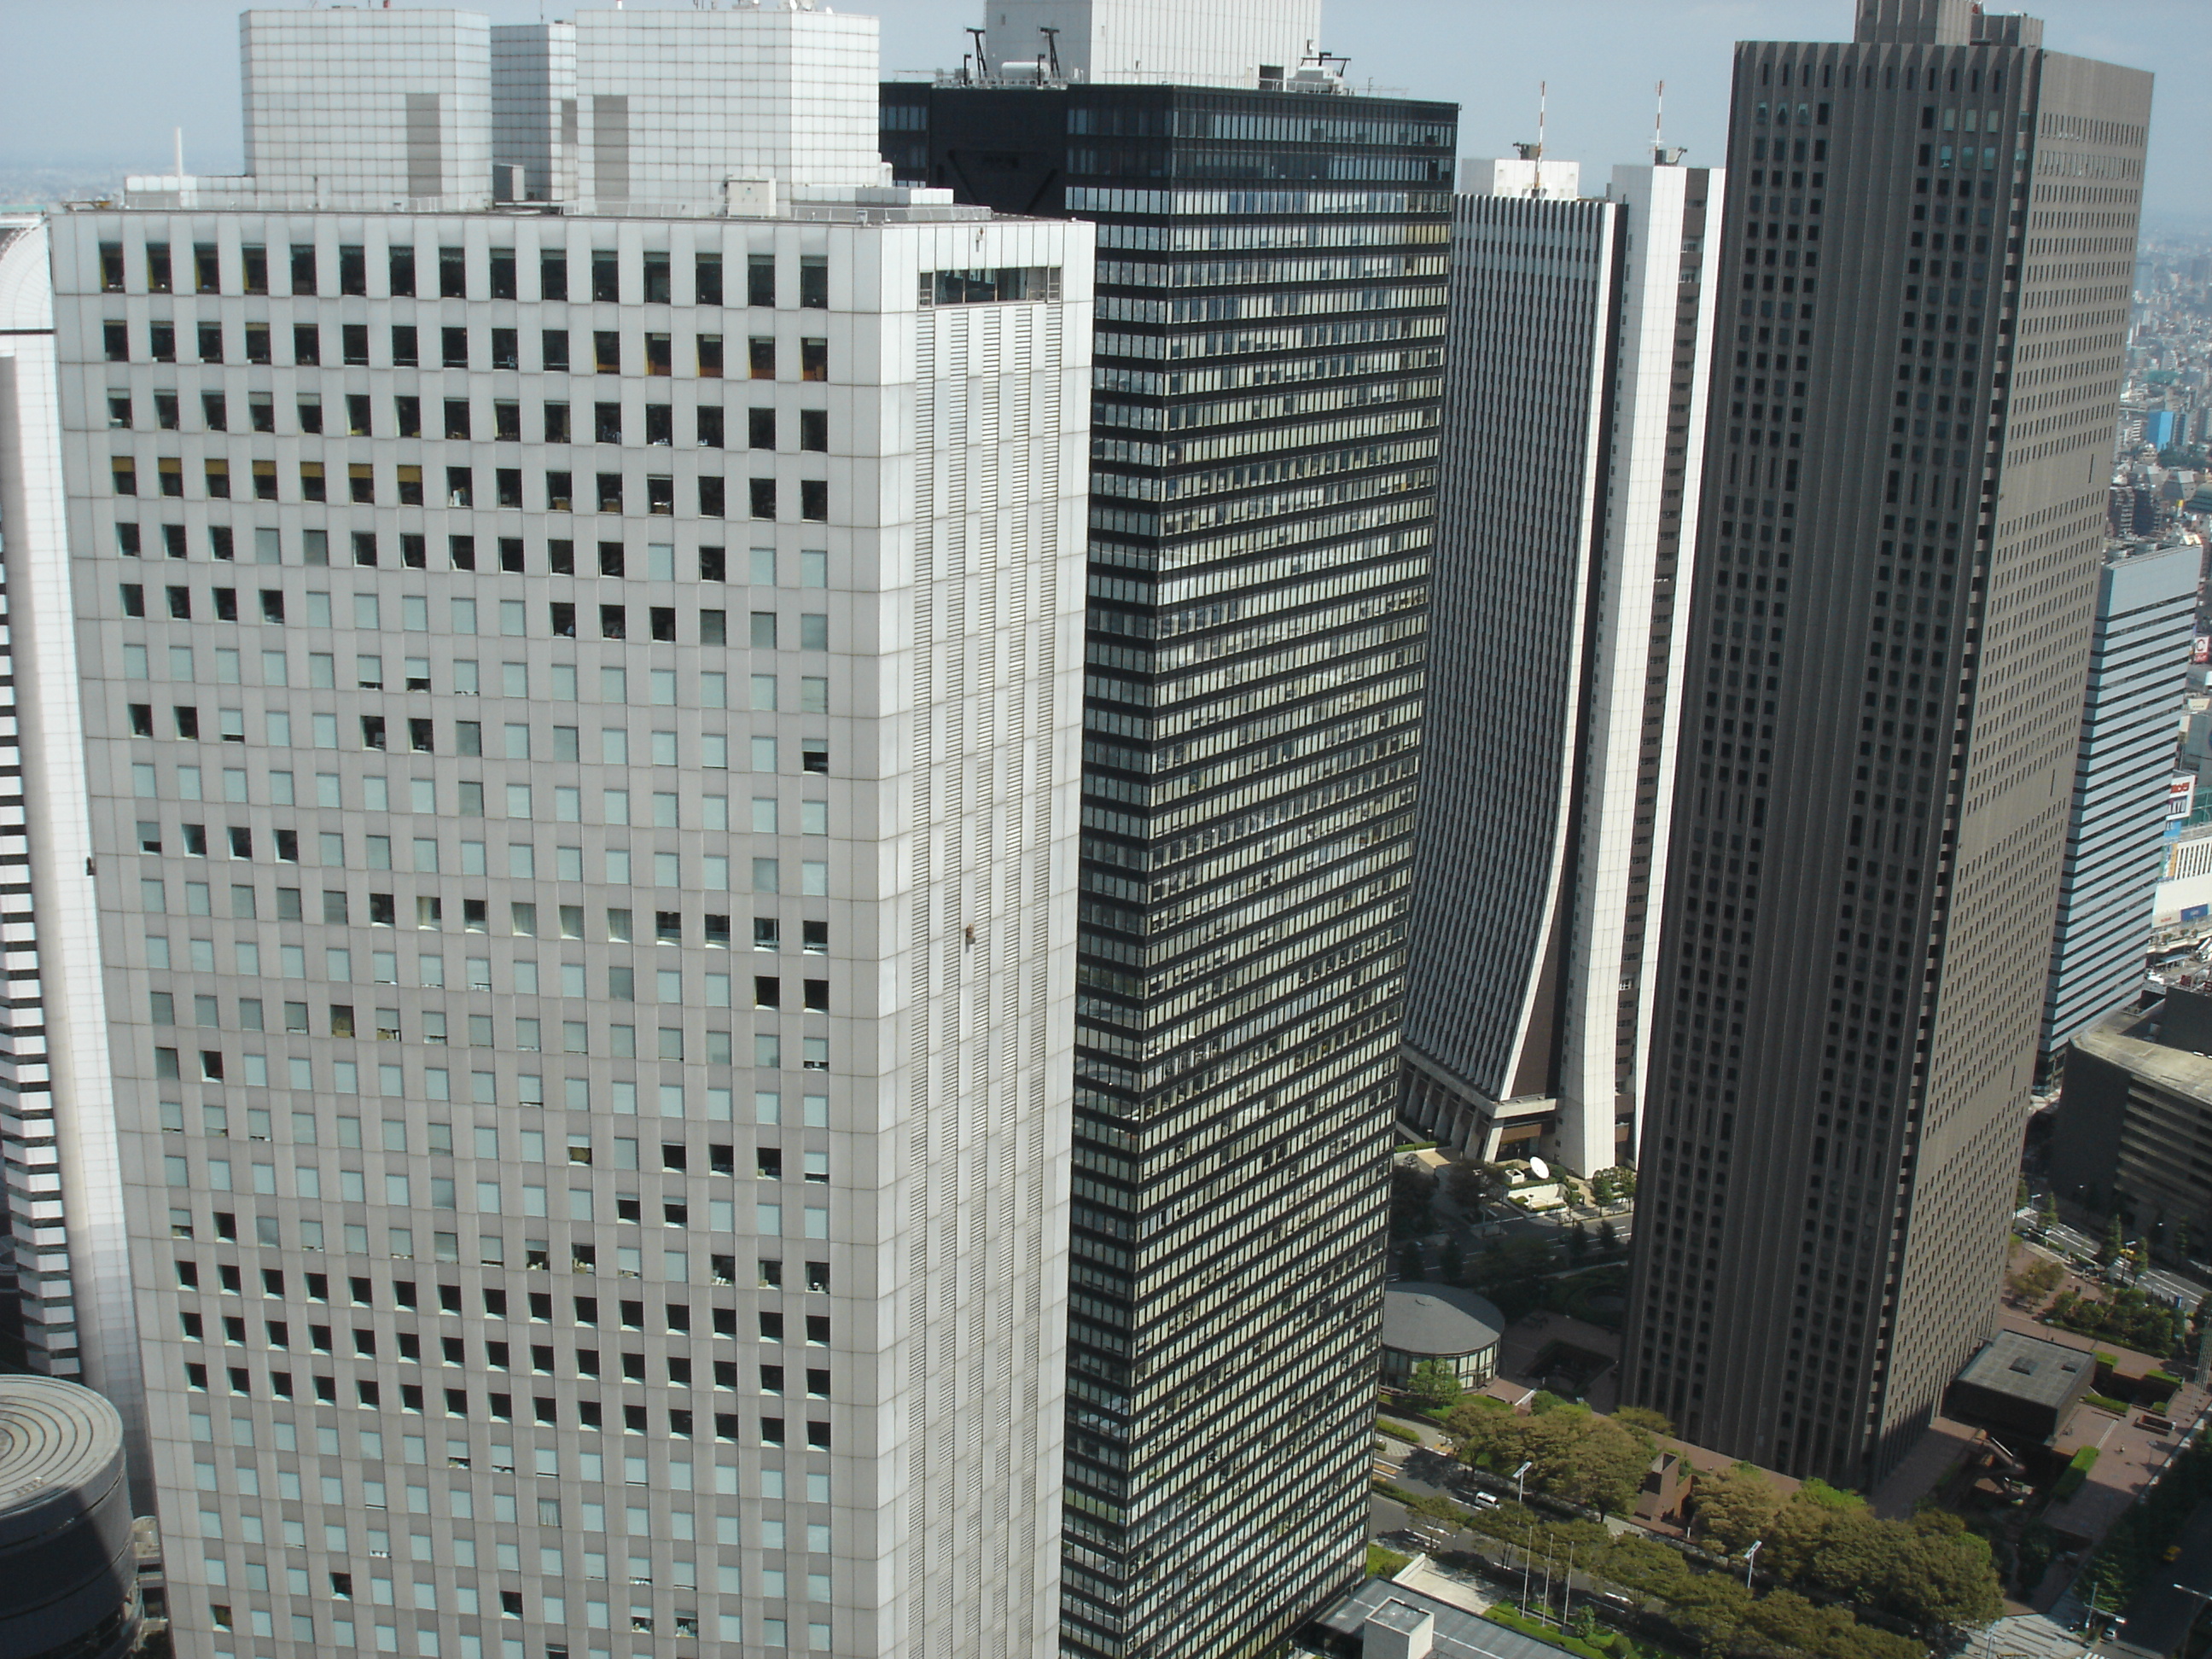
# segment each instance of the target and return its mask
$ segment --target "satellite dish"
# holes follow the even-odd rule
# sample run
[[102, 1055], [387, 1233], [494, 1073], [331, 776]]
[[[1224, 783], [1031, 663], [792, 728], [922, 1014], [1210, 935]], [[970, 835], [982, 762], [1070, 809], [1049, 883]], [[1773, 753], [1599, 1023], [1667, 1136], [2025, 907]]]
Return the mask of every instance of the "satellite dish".
[[1529, 1169], [1532, 1175], [1540, 1181], [1548, 1181], [1551, 1177], [1551, 1172], [1546, 1162], [1540, 1158], [1531, 1158], [1529, 1161]]

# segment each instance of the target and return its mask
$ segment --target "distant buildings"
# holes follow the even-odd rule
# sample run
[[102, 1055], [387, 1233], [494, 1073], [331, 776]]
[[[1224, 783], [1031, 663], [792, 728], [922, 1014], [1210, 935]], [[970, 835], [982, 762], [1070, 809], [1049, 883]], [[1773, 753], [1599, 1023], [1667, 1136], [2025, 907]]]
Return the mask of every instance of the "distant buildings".
[[1646, 1036], [1658, 939], [1648, 910], [1667, 852], [1692, 557], [1720, 243], [1711, 229], [1723, 176], [1662, 153], [1650, 165], [1616, 167], [1603, 197], [1578, 198], [1577, 166], [1528, 155], [1473, 164], [1455, 204], [1452, 381], [1445, 406], [1443, 465], [1407, 1011], [1404, 1119], [1484, 1160], [1539, 1153], [1586, 1173], [1632, 1160], [1647, 1061]]
[[2155, 891], [2165, 859], [2177, 720], [2191, 642], [2203, 549], [2192, 541], [2162, 547], [2139, 544], [2111, 550], [2100, 575], [2087, 689], [2051, 948], [2051, 963], [2036, 1063], [2039, 1076], [2047, 1076], [2073, 1033], [2141, 992]]
[[[1870, 1488], [1916, 1439], [1989, 1323], [2002, 1268], [2069, 823], [2106, 531], [2104, 473], [2125, 357], [2132, 264], [2078, 260], [2136, 231], [2151, 77], [2044, 50], [2036, 20], [1984, 14], [1963, 0], [1897, 0], [1861, 9], [1852, 44], [1742, 42], [1735, 63], [1722, 265], [1732, 283], [1716, 376], [1671, 865], [1668, 873], [1622, 1396], [1663, 1411], [1690, 1440], [1790, 1473]], [[2039, 388], [2063, 382], [2073, 402], [2048, 410]]]

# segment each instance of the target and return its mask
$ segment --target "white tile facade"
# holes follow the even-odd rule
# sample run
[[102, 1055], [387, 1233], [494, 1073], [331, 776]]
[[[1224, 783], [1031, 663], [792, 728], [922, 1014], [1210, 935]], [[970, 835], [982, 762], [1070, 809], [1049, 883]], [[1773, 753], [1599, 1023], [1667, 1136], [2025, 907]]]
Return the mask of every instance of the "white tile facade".
[[360, 9], [330, 10], [252, 10], [240, 15], [246, 167], [256, 189], [334, 206], [382, 206], [483, 198], [489, 189], [492, 107], [489, 21], [483, 15], [453, 10]]
[[[1090, 232], [1048, 223], [860, 224], [119, 212], [64, 217], [58, 247], [62, 390], [123, 1170], [175, 1616], [195, 1653], [594, 1651], [606, 1633], [861, 1655], [1047, 1653], [1054, 1646]], [[954, 264], [1054, 268], [1065, 300], [918, 307], [917, 275]], [[147, 245], [212, 251], [215, 293], [146, 294]], [[429, 274], [458, 246], [465, 299], [390, 295], [393, 246]], [[465, 343], [467, 369], [392, 361], [397, 329]], [[734, 290], [773, 270], [773, 306], [698, 301], [702, 252]], [[367, 294], [286, 294], [286, 274], [337, 272], [359, 246]], [[219, 327], [200, 362], [155, 359], [155, 326], [194, 343]], [[274, 249], [275, 294], [244, 293], [248, 246]], [[589, 301], [597, 253], [612, 253], [620, 301]], [[517, 297], [489, 300], [495, 252], [514, 250]], [[238, 349], [264, 321], [281, 348], [265, 365]], [[700, 375], [701, 341], [721, 341], [731, 378]], [[641, 299], [659, 254], [673, 276], [667, 303]], [[541, 297], [557, 252], [571, 299]]]
[[[1092, 230], [823, 189], [839, 147], [768, 97], [715, 131], [775, 131], [810, 205], [780, 216], [317, 210], [298, 197], [221, 180], [223, 210], [82, 210], [55, 222], [59, 416], [98, 899], [116, 1190], [130, 1257], [118, 1344], [138, 1364], [179, 1649], [201, 1659], [300, 1659], [327, 1650], [508, 1659], [799, 1651], [982, 1659], [1056, 1651]], [[512, 164], [590, 181], [605, 156], [562, 138], [563, 43], [501, 30], [504, 137], [548, 113], [556, 137]], [[699, 15], [708, 27], [781, 29], [793, 74], [835, 58], [874, 106], [873, 21], [772, 12]], [[669, 135], [698, 112], [683, 98], [634, 108], [631, 179], [674, 194], [722, 175], [677, 156]], [[580, 20], [577, 74], [612, 39], [634, 88], [686, 40]]]
[[1057, 28], [1056, 49], [1062, 70], [1070, 79], [1111, 83], [1139, 82], [1190, 86], [1257, 87], [1264, 67], [1273, 77], [1292, 76], [1322, 46], [1321, 0], [985, 0], [986, 49], [994, 68], [1030, 63], [1048, 51], [1040, 29]]

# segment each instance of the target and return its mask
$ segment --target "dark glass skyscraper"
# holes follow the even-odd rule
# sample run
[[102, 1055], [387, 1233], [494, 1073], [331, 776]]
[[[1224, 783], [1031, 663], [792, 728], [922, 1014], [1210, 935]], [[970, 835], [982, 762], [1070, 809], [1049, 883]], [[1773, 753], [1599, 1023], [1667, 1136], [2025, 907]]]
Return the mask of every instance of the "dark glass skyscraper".
[[1992, 1321], [2042, 1004], [2103, 549], [2106, 471], [2123, 364], [2150, 93], [2148, 74], [2043, 51], [2035, 20], [1983, 15], [1965, 0], [1863, 0], [1853, 43], [1741, 43], [1735, 66], [1718, 337], [1627, 1337], [1626, 1397], [1660, 1407], [1694, 1441], [1786, 1471], [1867, 1486], [1895, 1464]]
[[1087, 660], [1065, 1601], [1070, 1653], [1211, 1658], [1263, 1649], [1361, 1571], [1412, 814], [1438, 438], [1454, 106], [1353, 97], [1311, 75], [1304, 91], [1123, 85], [885, 86], [884, 148], [902, 177], [1013, 212], [1094, 219], [1100, 240]]

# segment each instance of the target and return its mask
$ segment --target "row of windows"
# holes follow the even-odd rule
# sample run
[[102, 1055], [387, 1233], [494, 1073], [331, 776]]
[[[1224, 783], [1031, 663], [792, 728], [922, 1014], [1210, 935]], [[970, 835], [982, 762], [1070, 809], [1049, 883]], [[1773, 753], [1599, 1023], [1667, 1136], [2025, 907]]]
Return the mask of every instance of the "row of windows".
[[[394, 396], [390, 425], [381, 434], [374, 430], [374, 398], [367, 393], [344, 394], [344, 427], [326, 428], [324, 399], [310, 392], [295, 398], [295, 431], [305, 436], [341, 431], [352, 437], [423, 438], [422, 398]], [[622, 403], [594, 403], [588, 437], [578, 437], [571, 422], [572, 405], [564, 400], [541, 403], [538, 441], [552, 446], [578, 441], [619, 445], [625, 441], [624, 410]], [[470, 398], [442, 398], [442, 420], [430, 435], [468, 442], [480, 436], [499, 442], [524, 442], [520, 401], [493, 400], [491, 428], [479, 434]], [[642, 437], [631, 428], [632, 440], [653, 447], [674, 446], [675, 409], [668, 404], [643, 404]], [[702, 405], [693, 410], [693, 442], [699, 447], [726, 447], [726, 410], [720, 405]], [[778, 447], [779, 414], [774, 408], [746, 410], [746, 447], [773, 450]], [[803, 451], [827, 452], [830, 445], [827, 410], [798, 410], [797, 447]], [[199, 398], [202, 430], [230, 432], [232, 407], [228, 393], [204, 390]], [[246, 430], [273, 434], [276, 430], [276, 408], [271, 393], [248, 393]], [[156, 390], [152, 395], [155, 430], [182, 430], [179, 393]], [[134, 429], [138, 411], [131, 392], [111, 390], [106, 396], [109, 428]]]
[[[441, 505], [454, 508], [526, 509], [524, 472], [520, 468], [493, 468], [490, 498], [478, 502], [475, 467], [445, 466], [441, 495], [434, 503], [427, 498], [424, 466], [400, 463], [391, 469], [389, 492], [380, 499], [401, 506]], [[539, 511], [566, 513], [584, 510], [619, 516], [640, 503], [621, 472], [592, 474], [595, 492], [584, 509], [576, 507], [576, 474], [566, 469], [544, 471]], [[298, 501], [328, 504], [338, 464], [302, 460], [297, 466]], [[373, 506], [380, 501], [377, 465], [364, 462], [344, 465], [344, 502]], [[776, 520], [786, 496], [775, 478], [746, 480], [748, 517]], [[703, 474], [696, 479], [696, 516], [714, 519], [729, 517], [728, 480]], [[830, 486], [827, 480], [798, 480], [799, 522], [823, 523], [829, 520]], [[641, 510], [649, 516], [675, 515], [677, 482], [673, 475], [646, 475]], [[234, 500], [232, 463], [227, 459], [208, 459], [200, 468], [205, 500]], [[275, 502], [280, 498], [277, 462], [257, 459], [250, 461], [251, 500]], [[155, 479], [160, 497], [185, 499], [185, 462], [166, 456], [155, 462]], [[112, 457], [109, 485], [118, 497], [139, 494], [139, 466], [135, 456]]]
[[[696, 641], [705, 647], [730, 645], [729, 612], [719, 608], [696, 611]], [[799, 613], [797, 648], [809, 652], [830, 651], [828, 613]], [[781, 633], [776, 611], [750, 611], [746, 641], [751, 649], [776, 649]], [[351, 626], [371, 632], [381, 629], [386, 595], [356, 593]], [[648, 606], [645, 610], [649, 638], [669, 643], [677, 639], [676, 607]], [[622, 605], [599, 605], [600, 638], [629, 638], [629, 606]], [[398, 612], [403, 631], [428, 631], [428, 596], [402, 596]], [[185, 584], [164, 587], [167, 617], [189, 621], [194, 615], [193, 589]], [[237, 589], [218, 586], [209, 591], [215, 621], [241, 621]], [[281, 588], [259, 590], [261, 622], [283, 625], [288, 612], [287, 596]], [[142, 618], [149, 615], [144, 584], [119, 583], [118, 599], [125, 617]], [[572, 602], [555, 602], [548, 607], [554, 637], [575, 637], [577, 606]], [[193, 679], [191, 647], [171, 647], [170, 678]], [[311, 625], [331, 626], [328, 593], [310, 593], [306, 613]], [[376, 565], [375, 538], [369, 532], [356, 532], [356, 565]], [[323, 672], [331, 654], [309, 653], [310, 685], [334, 684], [334, 674]], [[217, 648], [217, 680], [235, 684], [238, 653]], [[269, 673], [272, 665], [285, 672], [286, 653], [264, 653], [264, 682], [275, 685], [289, 683]], [[143, 647], [125, 647], [139, 653], [137, 672], [126, 668], [126, 678], [146, 678]], [[361, 689], [382, 689], [380, 666], [374, 676], [361, 678]], [[603, 575], [620, 576], [621, 568], [604, 568]], [[224, 663], [233, 664], [234, 672], [223, 672]], [[360, 663], [381, 661], [364, 657]]]
[[[596, 303], [676, 303], [673, 275], [679, 267], [666, 252], [647, 251], [630, 271], [617, 250], [592, 250], [588, 258], [588, 287], [572, 293], [566, 252], [542, 251], [536, 260], [536, 292], [521, 294], [520, 275], [526, 266], [513, 247], [492, 247], [473, 284], [467, 249], [443, 245], [434, 256], [435, 297], [556, 301], [588, 299]], [[224, 249], [214, 243], [194, 243], [190, 256], [191, 292], [270, 295], [268, 247], [250, 242], [237, 248], [226, 288]], [[380, 250], [383, 281], [373, 297], [413, 297], [421, 293], [418, 249], [410, 245], [390, 245]], [[745, 260], [745, 305], [772, 308], [779, 303], [778, 261], [774, 254], [750, 254]], [[724, 262], [719, 252], [693, 255], [689, 304], [720, 306], [725, 303]], [[341, 244], [337, 250], [337, 294], [370, 297], [371, 258], [365, 245]], [[286, 264], [291, 295], [312, 295], [322, 291], [323, 255], [314, 244], [292, 244]], [[185, 291], [177, 281], [171, 243], [149, 240], [143, 246], [144, 292], [160, 294]], [[805, 309], [828, 307], [827, 259], [823, 256], [800, 256], [797, 300]], [[125, 245], [103, 241], [99, 250], [102, 292], [128, 290]]]
[[[466, 1015], [466, 1030], [449, 1032], [447, 1010], [430, 1008], [418, 1011], [420, 1028], [413, 1041], [474, 1048], [513, 1047], [530, 1053], [544, 1051], [542, 1022], [538, 1017], [515, 1017], [513, 1042], [501, 1042], [494, 1036], [492, 1014]], [[750, 1007], [763, 1012], [831, 1012], [828, 980], [801, 980], [797, 995], [787, 1000], [781, 975], [754, 975]], [[266, 1031], [267, 1007], [261, 998], [239, 999], [234, 1022], [222, 1018], [221, 999], [213, 994], [186, 994], [191, 996], [191, 1024], [202, 1029]], [[605, 971], [605, 1000], [616, 1002], [640, 1001], [635, 967], [611, 963]], [[370, 1035], [356, 1019], [356, 1004], [330, 1004], [325, 1035], [347, 1039]], [[158, 1028], [179, 1025], [177, 992], [149, 991], [149, 1019]], [[664, 1006], [690, 1006], [680, 969], [659, 969], [657, 1000]], [[374, 1033], [381, 1041], [404, 1041], [403, 1012], [394, 1007], [374, 1010]], [[732, 975], [708, 974], [703, 1007], [733, 1007]], [[349, 983], [353, 953], [345, 948], [325, 949], [325, 982]], [[313, 1036], [308, 1003], [283, 1001], [283, 1032]], [[586, 1021], [564, 1022], [563, 1053], [588, 1054]], [[302, 967], [305, 951], [287, 945]], [[568, 964], [579, 978], [583, 977], [581, 964]], [[535, 928], [535, 916], [519, 920]]]
[[[743, 580], [753, 586], [777, 587], [793, 568], [787, 557], [770, 547], [745, 550]], [[557, 575], [592, 574], [590, 564], [579, 572], [574, 540], [553, 538], [544, 544], [542, 570]], [[726, 548], [703, 545], [696, 549], [696, 574], [700, 581], [729, 581], [730, 560]], [[643, 579], [655, 581], [677, 580], [674, 544], [647, 543]], [[327, 531], [312, 527], [299, 532], [297, 562], [311, 567], [328, 567], [331, 563]], [[283, 532], [276, 526], [252, 528], [254, 562], [266, 566], [285, 562]], [[798, 586], [826, 588], [828, 551], [801, 549], [797, 555]], [[617, 540], [597, 543], [597, 574], [620, 578], [630, 573], [627, 544]], [[477, 538], [472, 535], [447, 535], [445, 550], [452, 569], [477, 569]], [[521, 574], [528, 568], [524, 538], [496, 538], [498, 570]], [[396, 537], [401, 568], [428, 568], [428, 543], [423, 535], [403, 533]], [[207, 531], [209, 556], [218, 562], [235, 562], [237, 548], [234, 526], [210, 526]], [[179, 523], [158, 526], [163, 553], [171, 560], [189, 557], [188, 528]], [[118, 553], [135, 559], [144, 555], [143, 527], [135, 523], [116, 525]], [[381, 546], [374, 532], [356, 532], [350, 539], [356, 563], [380, 564]], [[264, 620], [284, 621], [282, 590], [263, 590]], [[307, 595], [311, 617], [319, 599], [327, 626], [328, 594]], [[217, 613], [222, 612], [226, 589], [216, 589]]]
[[[487, 351], [472, 352], [472, 331], [465, 325], [440, 327], [434, 367], [520, 371], [521, 331], [512, 328], [490, 328]], [[337, 325], [339, 353], [332, 362], [347, 367], [422, 368], [425, 362], [421, 331], [414, 325], [394, 325], [388, 331], [389, 354], [381, 363], [371, 359], [371, 331], [366, 324]], [[591, 331], [590, 373], [614, 376], [626, 372], [623, 331]], [[640, 356], [627, 356], [649, 377], [674, 374], [675, 336], [666, 332], [645, 332]], [[539, 330], [538, 371], [550, 374], [586, 373], [571, 360], [569, 330]], [[769, 380], [778, 379], [778, 343], [773, 336], [748, 337], [744, 378]], [[694, 371], [700, 379], [725, 377], [724, 336], [702, 332], [692, 337]], [[324, 365], [323, 325], [292, 324], [290, 366]], [[219, 320], [195, 324], [193, 343], [198, 362], [215, 364], [228, 362], [227, 329]], [[824, 338], [802, 337], [799, 342], [799, 380], [820, 382], [829, 380], [828, 343]], [[178, 362], [178, 325], [157, 319], [146, 325], [146, 358], [156, 362]], [[242, 325], [242, 362], [268, 366], [274, 362], [270, 325], [249, 322]], [[134, 362], [131, 324], [109, 319], [101, 325], [104, 356], [110, 362]]]
[[[144, 739], [170, 733], [183, 742], [213, 740], [243, 744], [247, 741], [246, 710], [218, 708], [214, 722], [204, 722], [198, 705], [172, 705], [166, 721], [157, 722], [154, 704], [126, 704], [127, 735]], [[397, 736], [397, 722], [381, 715], [362, 715], [359, 719], [359, 747], [366, 752], [389, 752]], [[312, 712], [307, 716], [306, 745], [324, 750], [340, 748], [340, 716]], [[263, 741], [270, 747], [291, 747], [298, 737], [291, 710], [264, 710]], [[416, 755], [437, 753], [434, 725], [428, 718], [404, 717], [407, 749]], [[829, 744], [826, 738], [802, 738], [798, 748], [800, 771], [826, 775], [830, 769]], [[731, 756], [727, 735], [702, 734], [698, 763], [708, 770], [728, 770]], [[751, 738], [751, 771], [772, 773], [783, 750], [778, 738], [766, 734]], [[465, 781], [459, 785], [458, 809], [463, 817], [484, 817], [485, 799], [482, 783]], [[562, 821], [580, 821], [581, 789], [557, 785], [553, 790], [556, 815]], [[677, 795], [671, 792], [653, 794], [653, 823], [659, 827], [678, 827]], [[623, 788], [602, 791], [609, 823], [628, 823], [631, 791]], [[529, 817], [532, 785], [513, 782], [506, 786], [507, 817]], [[481, 723], [464, 721], [455, 738], [459, 754], [474, 757], [483, 755]], [[507, 728], [507, 759], [528, 758], [512, 751], [528, 746], [527, 728], [516, 724]], [[156, 786], [152, 763], [136, 763], [134, 781], [150, 786], [139, 793], [150, 795]], [[556, 727], [554, 754], [560, 757], [574, 728]]]
[[[518, 937], [586, 938], [585, 907], [579, 905], [540, 906], [517, 901], [508, 905], [507, 930]], [[149, 876], [140, 880], [142, 910], [149, 915], [211, 915], [215, 893], [210, 883], [185, 879], [176, 883], [184, 900], [181, 908], [171, 908], [171, 878]], [[442, 896], [424, 893], [412, 899], [412, 923], [418, 931], [443, 931], [447, 922]], [[781, 860], [752, 858], [750, 891], [769, 896], [785, 892]], [[390, 893], [367, 894], [366, 926], [396, 928], [400, 913], [399, 901]], [[707, 892], [731, 892], [731, 855], [705, 854], [700, 884]], [[491, 931], [489, 901], [464, 898], [457, 914], [461, 932], [479, 933]], [[232, 884], [228, 912], [233, 919], [253, 919], [259, 915], [259, 894], [252, 884]], [[346, 890], [324, 890], [318, 918], [327, 925], [349, 926], [351, 911]], [[799, 896], [825, 896], [828, 890], [828, 862], [805, 860], [799, 864]], [[604, 938], [625, 944], [634, 939], [635, 912], [624, 906], [606, 910]], [[301, 888], [276, 888], [274, 920], [300, 921], [307, 918]], [[679, 912], [655, 911], [655, 936], [659, 943], [682, 944]], [[284, 977], [305, 977], [303, 947], [287, 945], [280, 957]], [[681, 887], [681, 881], [659, 878], [677, 874], [676, 854], [657, 854], [654, 886]], [[711, 915], [705, 921], [704, 943], [727, 945], [728, 917]], [[806, 950], [827, 949], [826, 923], [808, 923], [805, 935]], [[760, 919], [756, 924], [756, 948], [777, 949], [779, 936]], [[369, 837], [368, 853], [390, 854], [389, 838]], [[423, 839], [414, 843], [421, 862], [435, 863]], [[616, 848], [610, 855], [610, 868], [628, 862], [628, 851]], [[232, 830], [233, 846], [245, 835], [246, 860], [252, 852], [250, 833]], [[257, 948], [240, 951], [240, 961], [260, 957]], [[343, 844], [321, 849], [343, 860]], [[325, 861], [316, 868], [344, 868], [343, 862]], [[285, 845], [279, 832], [280, 848], [296, 854], [297, 843]], [[372, 862], [370, 870], [392, 867]]]
[[[222, 1049], [198, 1050], [196, 1072], [186, 1052], [162, 1045], [154, 1049], [157, 1079], [181, 1080], [189, 1075], [208, 1084], [226, 1085], [230, 1081], [228, 1057]], [[625, 1060], [648, 1057], [677, 1063], [686, 1060], [684, 1027], [659, 1027], [657, 1055], [641, 1053], [635, 1025], [610, 1025], [612, 1058]], [[779, 1033], [754, 1033], [749, 1064], [757, 1070], [780, 1070], [787, 1065], [787, 1047]], [[707, 1030], [704, 1064], [727, 1067], [739, 1064], [731, 1031]], [[800, 1070], [828, 1072], [830, 1051], [827, 1037], [803, 1037], [796, 1048]], [[359, 1066], [350, 1060], [332, 1060], [331, 1088], [341, 1094], [359, 1092]], [[244, 1086], [270, 1087], [268, 1055], [249, 1052], [242, 1054]], [[522, 1074], [516, 1079], [524, 1106], [544, 1106], [542, 1076]], [[445, 1099], [451, 1079], [444, 1067], [424, 1067], [425, 1084], [432, 1099]], [[310, 1060], [293, 1056], [289, 1086], [298, 1090], [314, 1087]], [[588, 1088], [578, 1089], [579, 1079], [571, 1079], [571, 1094], [583, 1096], [582, 1107], [572, 1097], [570, 1109], [588, 1109]], [[472, 1073], [487, 1091], [495, 1079], [492, 1073]], [[398, 1075], [401, 1067], [380, 1066], [377, 1070]]]

